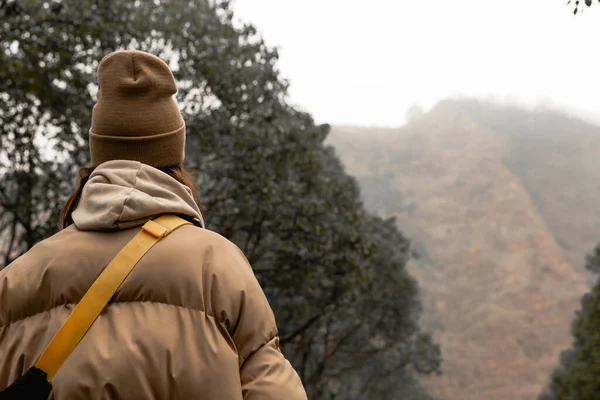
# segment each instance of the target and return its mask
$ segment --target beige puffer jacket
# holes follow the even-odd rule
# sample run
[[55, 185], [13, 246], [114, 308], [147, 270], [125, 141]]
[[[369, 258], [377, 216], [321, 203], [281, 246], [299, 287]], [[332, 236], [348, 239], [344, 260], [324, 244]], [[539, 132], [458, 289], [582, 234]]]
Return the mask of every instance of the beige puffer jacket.
[[[280, 351], [275, 319], [265, 296], [244, 256], [238, 248], [220, 235], [198, 227], [187, 225], [177, 230], [154, 246], [138, 264], [53, 380], [53, 398], [59, 400], [90, 400], [207, 399], [294, 400], [307, 398], [299, 377]], [[45, 347], [102, 270], [148, 219], [160, 213], [181, 213], [200, 220], [201, 216], [189, 189], [155, 168], [133, 161], [108, 161], [97, 168], [84, 188], [81, 200], [73, 216], [75, 224], [42, 242], [0, 272], [0, 390], [4, 388], [35, 364]]]

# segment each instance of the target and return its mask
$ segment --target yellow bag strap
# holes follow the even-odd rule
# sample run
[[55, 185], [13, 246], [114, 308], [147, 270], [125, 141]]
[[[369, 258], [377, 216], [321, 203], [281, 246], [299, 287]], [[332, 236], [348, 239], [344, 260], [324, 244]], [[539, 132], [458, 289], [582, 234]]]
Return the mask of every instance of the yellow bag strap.
[[36, 366], [47, 374], [47, 380], [52, 380], [59, 368], [85, 335], [98, 316], [139, 261], [153, 245], [179, 227], [191, 223], [174, 215], [164, 215], [143, 225], [142, 230], [116, 255], [99, 276], [80, 301], [44, 351]]

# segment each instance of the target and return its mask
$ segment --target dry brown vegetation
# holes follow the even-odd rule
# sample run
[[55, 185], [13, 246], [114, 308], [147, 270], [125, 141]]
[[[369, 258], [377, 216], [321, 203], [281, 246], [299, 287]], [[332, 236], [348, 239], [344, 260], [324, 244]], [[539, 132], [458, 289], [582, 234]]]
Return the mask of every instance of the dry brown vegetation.
[[594, 175], [600, 166], [600, 129], [579, 120], [548, 111], [531, 112], [468, 101], [447, 101], [400, 129], [379, 130], [368, 128], [334, 127], [330, 139], [349, 172], [358, 177], [367, 206], [385, 216], [396, 216], [399, 227], [414, 240], [414, 249], [422, 256], [411, 264], [411, 271], [421, 284], [425, 313], [421, 324], [433, 333], [441, 345], [444, 359], [443, 376], [424, 381], [433, 394], [447, 400], [507, 400], [534, 399], [541, 392], [558, 360], [559, 353], [571, 344], [570, 323], [581, 296], [587, 289], [583, 258], [600, 240], [600, 188]]

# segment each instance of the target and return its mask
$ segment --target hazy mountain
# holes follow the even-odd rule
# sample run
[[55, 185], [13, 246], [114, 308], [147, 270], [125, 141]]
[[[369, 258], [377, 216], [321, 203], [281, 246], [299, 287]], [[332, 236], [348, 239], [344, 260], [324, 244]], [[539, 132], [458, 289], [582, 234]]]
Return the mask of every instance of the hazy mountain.
[[398, 130], [334, 126], [329, 141], [336, 148], [348, 171], [358, 177], [367, 207], [386, 216], [396, 216], [400, 228], [414, 240], [414, 249], [422, 256], [410, 266], [423, 289], [425, 312], [422, 325], [433, 332], [442, 346], [444, 360], [444, 376], [426, 382], [432, 393], [448, 400], [515, 399], [533, 399], [540, 393], [558, 359], [559, 352], [571, 344], [570, 321], [587, 286], [583, 258], [600, 240], [600, 188], [596, 171], [600, 170], [600, 128], [552, 111], [527, 111], [470, 101], [446, 101]]

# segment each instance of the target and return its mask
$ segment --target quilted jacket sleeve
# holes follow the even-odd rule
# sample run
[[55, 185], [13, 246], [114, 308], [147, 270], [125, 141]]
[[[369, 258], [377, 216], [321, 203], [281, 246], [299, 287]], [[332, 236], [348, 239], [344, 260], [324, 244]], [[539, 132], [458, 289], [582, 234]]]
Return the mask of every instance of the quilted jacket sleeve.
[[306, 400], [307, 396], [300, 380], [297, 374], [291, 365], [284, 357], [280, 351], [279, 346], [279, 338], [275, 337], [263, 345], [255, 352], [247, 357], [240, 370], [240, 374], [242, 385], [244, 399], [253, 400], [258, 399], [265, 400], [267, 399]]
[[229, 243], [213, 249], [212, 262], [211, 294], [210, 296], [214, 315], [227, 329], [237, 349], [239, 357], [240, 378], [242, 386], [244, 400], [306, 400], [307, 396], [299, 376], [281, 352], [279, 346], [279, 339], [274, 315], [266, 297], [244, 255], [236, 246]]

